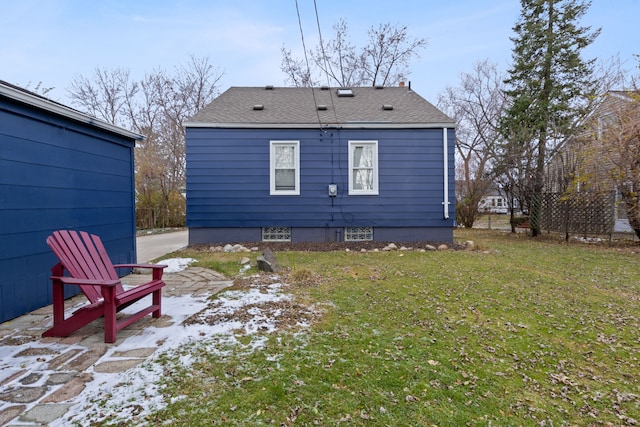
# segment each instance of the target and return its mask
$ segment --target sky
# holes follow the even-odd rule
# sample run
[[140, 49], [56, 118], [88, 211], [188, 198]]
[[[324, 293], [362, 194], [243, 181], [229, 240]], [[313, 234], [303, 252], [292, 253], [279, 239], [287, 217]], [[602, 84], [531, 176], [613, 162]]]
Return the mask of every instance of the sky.
[[[458, 86], [461, 73], [471, 72], [475, 63], [485, 60], [495, 63], [500, 70], [507, 70], [511, 62], [512, 28], [520, 14], [520, 2], [516, 0], [316, 0], [318, 18], [313, 0], [295, 0], [100, 0], [0, 0], [3, 19], [0, 28], [0, 80], [33, 90], [38, 86], [53, 89], [46, 96], [71, 106], [68, 90], [75, 76], [92, 77], [95, 69], [127, 69], [135, 81], [160, 68], [171, 73], [178, 67], [187, 65], [191, 57], [208, 59], [223, 74], [218, 87], [222, 91], [232, 86], [286, 86], [286, 75], [280, 70], [283, 46], [302, 58], [302, 34], [308, 49], [317, 46], [320, 32], [325, 41], [331, 38], [333, 25], [343, 18], [347, 23], [352, 42], [358, 46], [363, 44], [367, 31], [384, 23], [407, 27], [410, 39], [425, 38], [428, 45], [411, 64], [408, 79], [417, 93], [434, 103], [447, 86]], [[640, 0], [592, 0], [592, 6], [580, 24], [602, 29], [600, 36], [584, 52], [585, 58], [609, 59], [617, 55], [631, 68], [638, 64], [633, 54], [640, 54]]]

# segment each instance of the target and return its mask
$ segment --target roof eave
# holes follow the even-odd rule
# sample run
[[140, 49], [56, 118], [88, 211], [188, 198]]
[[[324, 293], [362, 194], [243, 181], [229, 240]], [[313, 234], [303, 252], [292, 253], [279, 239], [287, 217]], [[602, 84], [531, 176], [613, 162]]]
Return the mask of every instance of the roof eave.
[[127, 130], [115, 125], [106, 122], [44, 98], [31, 95], [29, 93], [18, 90], [0, 83], [0, 94], [6, 97], [37, 108], [83, 123], [88, 124], [133, 140], [143, 140], [144, 136]]
[[455, 128], [455, 122], [419, 123], [404, 123], [382, 122], [350, 122], [337, 124], [333, 123], [324, 123], [320, 125], [317, 123], [253, 123], [218, 123], [196, 122], [188, 122], [183, 125], [187, 128], [202, 128], [243, 129], [311, 129], [324, 128], [355, 129], [414, 129]]

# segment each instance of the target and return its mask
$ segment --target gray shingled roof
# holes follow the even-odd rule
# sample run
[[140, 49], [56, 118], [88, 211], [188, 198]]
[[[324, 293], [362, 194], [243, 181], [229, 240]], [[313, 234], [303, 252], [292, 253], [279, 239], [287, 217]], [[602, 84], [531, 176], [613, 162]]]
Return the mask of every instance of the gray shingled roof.
[[[454, 121], [408, 87], [386, 87], [382, 88], [366, 87], [352, 88], [353, 96], [347, 97], [338, 97], [336, 88], [235, 87], [231, 87], [193, 117], [186, 123], [186, 127], [293, 128], [333, 127], [376, 128], [417, 128], [454, 127]], [[325, 106], [327, 110], [317, 110], [320, 105]], [[254, 106], [263, 106], [255, 110]]]

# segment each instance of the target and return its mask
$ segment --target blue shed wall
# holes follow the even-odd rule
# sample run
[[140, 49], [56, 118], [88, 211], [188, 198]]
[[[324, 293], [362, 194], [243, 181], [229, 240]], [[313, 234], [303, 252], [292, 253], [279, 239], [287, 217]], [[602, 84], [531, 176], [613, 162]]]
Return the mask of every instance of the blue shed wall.
[[[319, 240], [323, 230], [360, 226], [369, 226], [379, 230], [396, 229], [396, 235], [405, 237], [412, 233], [399, 233], [400, 229], [440, 230], [437, 235], [451, 241], [455, 217], [454, 176], [454, 130], [448, 130], [448, 148], [449, 218], [444, 218], [443, 208], [444, 196], [443, 129], [348, 130], [286, 129], [272, 130], [187, 128], [187, 225], [190, 230], [190, 243], [222, 241], [260, 241], [260, 227], [292, 227], [300, 236], [306, 228], [306, 239]], [[300, 196], [271, 196], [269, 190], [269, 150], [271, 140], [300, 140]], [[348, 195], [348, 140], [378, 140], [379, 195]], [[328, 197], [327, 186], [332, 183], [338, 186], [338, 197]]]
[[[4, 321], [51, 303], [50, 269], [57, 261], [44, 241], [52, 231], [59, 229], [81, 229], [100, 235], [114, 263], [127, 263], [135, 261], [135, 205], [133, 155], [134, 140], [26, 105], [0, 98], [0, 267], [0, 321]], [[71, 288], [68, 295], [78, 292]]]

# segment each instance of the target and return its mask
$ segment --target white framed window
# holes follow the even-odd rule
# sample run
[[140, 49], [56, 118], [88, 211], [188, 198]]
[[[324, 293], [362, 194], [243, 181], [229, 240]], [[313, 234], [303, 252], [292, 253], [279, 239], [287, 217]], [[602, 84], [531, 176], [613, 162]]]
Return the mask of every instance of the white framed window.
[[270, 195], [300, 195], [300, 158], [299, 141], [270, 141]]
[[291, 242], [291, 227], [262, 227], [262, 241], [267, 242]]
[[378, 195], [378, 141], [349, 141], [349, 154], [348, 158], [349, 174], [349, 195]]

